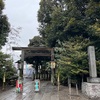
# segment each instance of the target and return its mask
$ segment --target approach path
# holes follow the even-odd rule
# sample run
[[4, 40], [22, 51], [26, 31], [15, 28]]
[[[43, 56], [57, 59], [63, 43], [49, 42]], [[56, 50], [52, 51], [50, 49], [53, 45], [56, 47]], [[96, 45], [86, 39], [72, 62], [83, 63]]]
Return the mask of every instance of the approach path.
[[5, 91], [1, 93], [0, 94], [0, 100], [91, 100], [87, 98], [82, 95], [80, 91], [79, 96], [76, 95], [76, 93], [75, 89], [72, 89], [72, 94], [74, 95], [70, 96], [69, 94], [68, 87], [62, 86], [60, 86], [60, 90], [58, 93], [57, 88], [57, 86], [53, 86], [50, 82], [46, 81], [41, 81], [41, 87], [40, 92], [34, 92], [34, 81], [29, 81], [24, 83], [23, 92], [21, 93], [16, 93], [16, 92], [15, 88], [13, 88], [9, 90]]

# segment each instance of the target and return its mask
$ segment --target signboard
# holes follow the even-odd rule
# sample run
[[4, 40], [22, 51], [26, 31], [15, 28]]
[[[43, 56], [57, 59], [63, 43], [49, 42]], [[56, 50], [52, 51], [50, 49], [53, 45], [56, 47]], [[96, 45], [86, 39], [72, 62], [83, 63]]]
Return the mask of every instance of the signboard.
[[52, 69], [55, 68], [55, 61], [51, 61], [51, 67]]

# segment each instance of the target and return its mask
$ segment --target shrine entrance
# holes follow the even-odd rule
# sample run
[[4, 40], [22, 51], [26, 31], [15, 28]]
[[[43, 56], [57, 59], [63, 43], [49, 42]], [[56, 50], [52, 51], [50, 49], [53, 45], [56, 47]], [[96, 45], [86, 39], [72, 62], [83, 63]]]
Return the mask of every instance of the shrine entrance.
[[[53, 83], [55, 70], [54, 54], [54, 50], [53, 48], [41, 47], [12, 47], [13, 50], [21, 50], [21, 54], [20, 65], [20, 76], [23, 80], [23, 75], [24, 61], [26, 61], [26, 63], [31, 64], [33, 64], [33, 68], [34, 67], [36, 71], [33, 75], [33, 79], [40, 79], [40, 80], [42, 79], [47, 80], [51, 80], [51, 83]], [[45, 68], [46, 66], [47, 65], [43, 66], [42, 67], [42, 63], [45, 61], [46, 62], [51, 62], [50, 66], [52, 67], [49, 67], [49, 71], [47, 70], [42, 70], [44, 66]]]

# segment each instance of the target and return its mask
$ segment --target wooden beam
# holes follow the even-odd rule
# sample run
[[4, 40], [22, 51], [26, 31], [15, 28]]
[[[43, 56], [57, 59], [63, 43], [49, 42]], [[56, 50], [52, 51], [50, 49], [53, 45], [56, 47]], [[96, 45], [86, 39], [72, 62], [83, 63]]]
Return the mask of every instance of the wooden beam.
[[12, 47], [12, 50], [43, 50], [41, 51], [46, 50], [52, 51], [50, 50], [52, 50], [52, 48], [42, 47]]
[[47, 53], [27, 53], [23, 56], [26, 58], [26, 57], [39, 56], [51, 56], [51, 54]]

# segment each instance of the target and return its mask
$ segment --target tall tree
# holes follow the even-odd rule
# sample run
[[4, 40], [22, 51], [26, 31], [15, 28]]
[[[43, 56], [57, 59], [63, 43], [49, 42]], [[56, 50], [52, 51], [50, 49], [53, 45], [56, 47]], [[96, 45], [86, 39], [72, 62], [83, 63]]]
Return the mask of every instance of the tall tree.
[[[52, 1], [46, 0], [41, 0], [40, 5], [40, 9], [38, 14], [38, 18], [40, 23], [40, 25], [39, 29], [40, 33], [48, 43], [51, 46], [55, 46], [56, 42], [57, 39], [64, 40], [68, 39], [68, 36], [82, 35], [83, 36], [86, 38], [89, 38], [94, 41], [96, 36], [97, 39], [99, 35], [100, 37], [98, 30], [99, 32], [99, 24], [100, 16], [99, 18], [100, 8], [100, 2], [95, 0], [61, 0], [50, 0]], [[45, 19], [49, 19], [48, 21]]]
[[46, 46], [45, 42], [42, 37], [38, 36], [34, 36], [36, 37], [33, 37], [33, 39], [30, 39], [30, 41], [28, 45], [29, 46], [37, 47]]
[[55, 48], [55, 56], [56, 62], [59, 68], [58, 67], [58, 71], [60, 68], [61, 74], [61, 78], [62, 76], [61, 81], [64, 82], [69, 77], [74, 78], [72, 77], [76, 78], [75, 77], [77, 78], [78, 76], [82, 77], [84, 75], [88, 75], [88, 63], [87, 54], [86, 50], [85, 50], [87, 46], [88, 46], [90, 42], [89, 39], [84, 39], [82, 36], [78, 37], [80, 36], [75, 36], [73, 39], [73, 37], [68, 39], [68, 40], [63, 42], [59, 41], [58, 42], [59, 45], [56, 47]]
[[[61, 51], [65, 48], [67, 50], [64, 55], [68, 55], [66, 57], [64, 56], [63, 58], [63, 52], [60, 53], [55, 56], [59, 56], [60, 54], [60, 58], [58, 60], [60, 65], [62, 66], [66, 66], [65, 68], [66, 68], [68, 72], [66, 61], [67, 59], [72, 61], [73, 63], [70, 64], [69, 68], [72, 68], [71, 66], [75, 66], [73, 67], [72, 71], [74, 74], [74, 75], [78, 74], [79, 76], [80, 72], [86, 73], [85, 72], [85, 70], [84, 70], [87, 63], [84, 59], [86, 59], [87, 55], [87, 49], [88, 45], [94, 45], [96, 48], [96, 53], [97, 67], [99, 71], [100, 67], [99, 69], [100, 63], [100, 56], [99, 58], [100, 52], [100, 0], [49, 0], [41, 0], [40, 5], [40, 9], [38, 14], [38, 18], [40, 23], [40, 27], [39, 28], [40, 34], [48, 44], [49, 46], [54, 47], [59, 47], [58, 42], [58, 41], [63, 42], [67, 45], [65, 46], [61, 46], [62, 49], [60, 49]], [[84, 46], [84, 43], [86, 43], [88, 44]], [[46, 21], [45, 20], [45, 19], [50, 19]], [[84, 40], [88, 40], [87, 42]], [[70, 58], [69, 56], [70, 54]], [[67, 46], [69, 47], [66, 47]]]
[[6, 39], [10, 30], [10, 25], [8, 21], [7, 16], [3, 14], [4, 4], [3, 0], [0, 0], [0, 49], [2, 45], [4, 45], [7, 39]]

